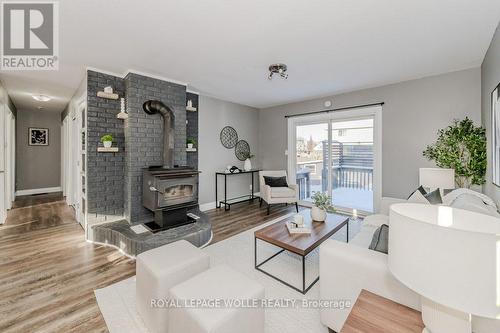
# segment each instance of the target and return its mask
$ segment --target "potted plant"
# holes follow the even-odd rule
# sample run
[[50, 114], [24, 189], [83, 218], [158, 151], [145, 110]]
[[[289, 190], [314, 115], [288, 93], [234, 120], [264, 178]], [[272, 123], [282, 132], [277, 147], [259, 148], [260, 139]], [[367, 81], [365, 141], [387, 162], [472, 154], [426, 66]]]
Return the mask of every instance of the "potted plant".
[[105, 148], [110, 148], [114, 139], [112, 135], [110, 134], [106, 134], [101, 137], [100, 140], [103, 144]]
[[249, 171], [252, 170], [252, 165], [250, 159], [254, 157], [256, 155], [254, 155], [249, 152], [247, 153], [246, 153], [244, 157], [245, 157], [244, 168], [245, 171]]
[[196, 140], [193, 138], [189, 138], [186, 140], [187, 146], [187, 148], [192, 149], [196, 143]]
[[331, 213], [335, 212], [335, 208], [331, 205], [331, 197], [325, 192], [316, 192], [310, 197], [313, 201], [313, 205], [311, 211], [311, 217], [313, 221], [317, 221], [324, 222], [326, 219], [327, 213]]
[[455, 181], [458, 186], [462, 188], [470, 188], [471, 185], [484, 185], [487, 163], [486, 136], [484, 127], [479, 126], [475, 126], [472, 120], [466, 117], [463, 121], [455, 120], [452, 125], [438, 131], [438, 139], [434, 145], [429, 145], [423, 153], [423, 156], [435, 161], [437, 166], [443, 168], [450, 168], [455, 170]]

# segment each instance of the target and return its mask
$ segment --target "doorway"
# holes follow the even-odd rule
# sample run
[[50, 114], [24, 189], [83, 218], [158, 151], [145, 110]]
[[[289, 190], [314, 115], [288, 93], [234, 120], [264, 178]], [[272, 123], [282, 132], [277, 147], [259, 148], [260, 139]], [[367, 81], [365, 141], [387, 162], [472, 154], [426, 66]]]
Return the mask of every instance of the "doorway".
[[288, 175], [293, 175], [299, 188], [299, 197], [301, 205], [310, 206], [312, 201], [311, 196], [316, 192], [325, 192], [330, 194], [332, 198], [332, 203], [338, 210], [346, 212], [356, 212], [362, 214], [375, 212], [381, 195], [381, 106], [370, 106], [372, 107], [355, 108], [343, 111], [335, 111], [288, 118]]
[[75, 211], [75, 217], [78, 223], [86, 230], [86, 139], [87, 135], [86, 130], [86, 102], [83, 98], [76, 103], [62, 123], [62, 135], [64, 143], [62, 147], [62, 169], [63, 167], [62, 176], [63, 192], [66, 197], [67, 204], [73, 207]]

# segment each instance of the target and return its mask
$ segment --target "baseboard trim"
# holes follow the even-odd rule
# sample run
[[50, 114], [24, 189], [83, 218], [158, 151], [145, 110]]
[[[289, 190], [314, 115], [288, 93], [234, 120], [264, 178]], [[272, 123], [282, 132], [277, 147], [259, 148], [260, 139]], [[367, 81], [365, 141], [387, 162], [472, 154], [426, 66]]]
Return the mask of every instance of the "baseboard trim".
[[[204, 212], [210, 210], [212, 210], [216, 208], [216, 201], [212, 202], [201, 204], [199, 206], [200, 211]], [[260, 196], [260, 192], [257, 192], [253, 194], [258, 197]]]
[[216, 203], [214, 202], [208, 202], [210, 203], [200, 204], [199, 207], [200, 211], [204, 212], [210, 210], [215, 209], [216, 207]]
[[49, 188], [42, 188], [34, 189], [20, 190], [16, 191], [15, 194], [17, 196], [29, 195], [45, 193], [61, 192], [63, 188], [59, 187], [51, 187]]

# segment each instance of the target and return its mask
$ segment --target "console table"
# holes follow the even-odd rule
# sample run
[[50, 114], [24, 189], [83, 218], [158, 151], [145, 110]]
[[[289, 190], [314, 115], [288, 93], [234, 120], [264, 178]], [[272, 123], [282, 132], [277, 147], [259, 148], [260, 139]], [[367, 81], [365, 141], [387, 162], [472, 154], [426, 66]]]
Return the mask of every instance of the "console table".
[[[254, 174], [262, 170], [254, 169], [256, 170], [243, 171], [235, 173], [219, 172], [215, 172], [215, 195], [216, 207], [219, 208], [224, 205], [225, 212], [226, 211], [230, 210], [230, 206], [238, 203], [254, 201], [253, 200], [259, 197], [254, 194]], [[251, 174], [251, 190], [250, 194], [233, 198], [227, 198], [227, 183], [228, 175], [230, 179], [232, 177], [230, 176], [241, 175], [244, 174]], [[218, 201], [218, 182], [219, 176], [224, 176], [224, 200]]]

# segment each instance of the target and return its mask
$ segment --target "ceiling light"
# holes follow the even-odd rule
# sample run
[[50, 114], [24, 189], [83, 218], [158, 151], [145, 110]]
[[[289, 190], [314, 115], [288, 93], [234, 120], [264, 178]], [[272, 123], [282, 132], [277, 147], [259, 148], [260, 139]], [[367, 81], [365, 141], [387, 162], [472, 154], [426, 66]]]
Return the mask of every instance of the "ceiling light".
[[271, 80], [274, 74], [278, 74], [281, 77], [285, 79], [287, 79], [288, 78], [288, 74], [286, 73], [287, 69], [287, 65], [280, 63], [276, 63], [278, 64], [271, 64], [269, 67], [269, 74], [268, 79]]
[[52, 98], [46, 95], [38, 94], [40, 95], [32, 95], [32, 98], [38, 101], [45, 102], [50, 101]]

